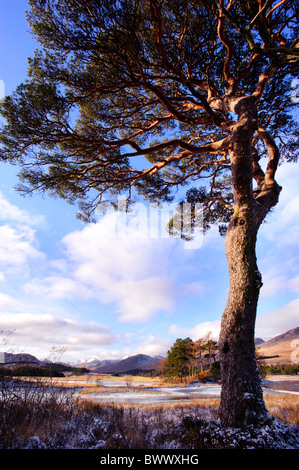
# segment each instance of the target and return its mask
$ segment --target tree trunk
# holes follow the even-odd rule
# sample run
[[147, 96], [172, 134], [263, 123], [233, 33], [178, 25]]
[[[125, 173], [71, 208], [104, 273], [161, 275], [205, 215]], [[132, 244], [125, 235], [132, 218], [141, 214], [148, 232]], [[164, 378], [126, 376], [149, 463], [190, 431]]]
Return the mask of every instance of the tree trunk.
[[255, 253], [256, 235], [256, 229], [251, 225], [249, 220], [242, 219], [245, 223], [242, 225], [231, 223], [226, 236], [226, 250], [230, 275], [230, 289], [227, 304], [222, 319], [221, 332], [219, 341], [221, 360], [221, 373], [222, 383], [220, 413], [221, 420], [227, 425], [235, 427], [241, 427], [248, 424], [258, 424], [269, 420], [269, 416], [265, 406], [255, 355], [255, 325], [257, 305], [261, 283], [261, 277], [257, 268]]
[[253, 174], [252, 139], [257, 126], [256, 117], [256, 108], [253, 102], [247, 98], [241, 98], [234, 106], [233, 111], [239, 115], [239, 119], [232, 129], [230, 151], [234, 205], [235, 212], [231, 220], [226, 234], [225, 243], [230, 279], [230, 286], [227, 304], [222, 319], [221, 330], [219, 342], [222, 387], [220, 409], [220, 418], [224, 424], [234, 427], [240, 427], [250, 424], [262, 424], [270, 419], [263, 398], [263, 394], [255, 356], [255, 325], [257, 306], [261, 281], [261, 276], [257, 268], [256, 253], [256, 241], [258, 229], [262, 221], [269, 210], [278, 200], [278, 193], [274, 198], [267, 193], [258, 203], [254, 196], [252, 185]]

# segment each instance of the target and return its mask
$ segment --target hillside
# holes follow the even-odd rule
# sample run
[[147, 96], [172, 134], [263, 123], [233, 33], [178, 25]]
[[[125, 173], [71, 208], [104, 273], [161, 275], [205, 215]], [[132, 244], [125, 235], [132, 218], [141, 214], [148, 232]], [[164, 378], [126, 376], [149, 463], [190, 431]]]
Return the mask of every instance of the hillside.
[[81, 368], [83, 367], [89, 369], [90, 371], [94, 371], [102, 367], [109, 366], [113, 364], [115, 364], [119, 362], [119, 360], [108, 360], [110, 359], [104, 360], [99, 360], [95, 358], [94, 359], [87, 361], [80, 362], [72, 365], [77, 368]]
[[[143, 370], [156, 369], [164, 357], [158, 356], [153, 357], [143, 354], [134, 355], [122, 360], [101, 360], [95, 359], [70, 365], [68, 364], [54, 364], [38, 360], [34, 355], [22, 353], [21, 354], [1, 353], [0, 360], [2, 358], [2, 365], [11, 366], [15, 366], [25, 364], [29, 364], [37, 366], [50, 366], [61, 370], [70, 371], [75, 367], [84, 367], [93, 372], [108, 374], [118, 373], [122, 374], [134, 371]], [[287, 364], [292, 363], [292, 359], [299, 359], [299, 331], [299, 327], [295, 328], [264, 342], [261, 338], [256, 338], [256, 348], [259, 355], [265, 358], [266, 364]], [[292, 342], [298, 340], [297, 345]]]
[[34, 356], [30, 354], [26, 353], [7, 353], [5, 352], [0, 355], [0, 367], [14, 368], [22, 366], [31, 366], [45, 368], [51, 368], [57, 371], [65, 372], [67, 371], [71, 371], [74, 369], [70, 365], [62, 363], [54, 363], [50, 361], [41, 361]]
[[7, 365], [20, 365], [25, 364], [40, 365], [41, 363], [36, 357], [30, 354], [24, 353], [12, 354], [14, 353], [7, 353], [5, 352], [2, 358], [2, 362], [0, 363]]
[[[292, 342], [297, 339], [299, 343], [299, 327], [297, 327], [273, 338], [263, 343], [257, 347], [258, 354], [266, 358], [265, 360], [267, 364], [287, 364], [292, 363], [292, 355], [296, 348]], [[298, 358], [299, 354], [298, 352], [297, 356]]]
[[147, 355], [141, 354], [135, 355], [122, 360], [116, 363], [110, 364], [106, 366], [98, 367], [92, 371], [102, 373], [127, 373], [132, 371], [141, 370], [147, 370], [156, 368], [160, 362], [162, 358], [152, 357]]

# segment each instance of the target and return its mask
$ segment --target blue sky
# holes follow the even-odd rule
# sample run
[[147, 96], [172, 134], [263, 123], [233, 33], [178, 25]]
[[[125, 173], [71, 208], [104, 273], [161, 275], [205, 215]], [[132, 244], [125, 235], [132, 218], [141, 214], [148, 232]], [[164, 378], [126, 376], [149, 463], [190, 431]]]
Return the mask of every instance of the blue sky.
[[[65, 347], [64, 360], [74, 361], [95, 358], [119, 358], [139, 353], [154, 355], [165, 354], [176, 338], [190, 336], [196, 340], [210, 330], [215, 337], [219, 332], [221, 316], [225, 307], [229, 282], [223, 240], [213, 228], [204, 237], [201, 245], [193, 249], [187, 248], [182, 240], [147, 236], [143, 230], [143, 206], [130, 222], [126, 238], [115, 229], [116, 213], [99, 217], [96, 224], [85, 224], [76, 219], [76, 208], [58, 199], [36, 196], [24, 198], [14, 190], [17, 179], [18, 168], [1, 162], [0, 181], [0, 330], [14, 330], [10, 346], [16, 351], [29, 352], [40, 358], [48, 357], [52, 348]], [[255, 335], [267, 339], [299, 325], [299, 255], [298, 251], [299, 229], [299, 165], [287, 164], [279, 168], [277, 180], [283, 187], [279, 203], [260, 230], [257, 252], [264, 283], [261, 291]], [[27, 7], [26, 0], [0, 0], [0, 79], [6, 94], [10, 94], [26, 77], [27, 57], [31, 55], [36, 46], [29, 34], [24, 11]]]

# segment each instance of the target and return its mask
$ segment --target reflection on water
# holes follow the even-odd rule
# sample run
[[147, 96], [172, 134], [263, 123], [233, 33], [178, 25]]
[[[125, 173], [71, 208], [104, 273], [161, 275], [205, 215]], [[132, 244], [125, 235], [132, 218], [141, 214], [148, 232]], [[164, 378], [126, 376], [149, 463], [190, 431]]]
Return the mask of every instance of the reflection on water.
[[[129, 389], [123, 392], [112, 391], [108, 389], [113, 389], [117, 385], [109, 383], [105, 391], [106, 392], [92, 392], [87, 394], [81, 393], [80, 396], [97, 402], [112, 402], [123, 403], [146, 404], [170, 403], [174, 401], [183, 401], [193, 399], [197, 399], [218, 398], [220, 395], [221, 386], [217, 384], [202, 384], [198, 386], [188, 387], [175, 387], [171, 388], [163, 387], [139, 390], [134, 391]], [[125, 383], [117, 386], [119, 387], [125, 385]], [[134, 381], [134, 386], [137, 384]]]
[[[149, 382], [145, 383], [141, 381], [135, 381], [130, 385], [127, 380], [119, 380], [114, 382], [104, 381], [99, 381], [103, 390], [88, 392], [81, 391], [80, 396], [96, 402], [105, 402], [141, 404], [158, 404], [164, 403], [183, 402], [194, 399], [198, 400], [203, 399], [216, 399], [220, 397], [221, 389], [221, 385], [212, 383], [204, 384], [196, 384], [184, 387], [158, 387], [153, 383]], [[282, 389], [278, 386], [273, 389], [271, 382], [265, 381], [263, 388], [264, 395], [278, 395], [282, 393], [286, 393], [294, 395], [299, 395], [298, 391]]]

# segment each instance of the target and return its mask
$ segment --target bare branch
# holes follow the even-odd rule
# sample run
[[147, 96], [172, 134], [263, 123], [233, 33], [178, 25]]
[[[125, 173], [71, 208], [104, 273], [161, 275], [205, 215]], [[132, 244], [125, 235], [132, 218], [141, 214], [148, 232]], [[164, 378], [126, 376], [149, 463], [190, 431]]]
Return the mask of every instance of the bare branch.
[[222, 0], [219, 3], [219, 9], [220, 13], [218, 21], [218, 35], [221, 42], [226, 46], [227, 54], [223, 69], [224, 76], [226, 80], [230, 85], [230, 89], [229, 93], [233, 92], [234, 79], [230, 72], [230, 65], [232, 60], [234, 49], [234, 45], [229, 39], [224, 29], [225, 16], [223, 13], [224, 1]]
[[262, 189], [264, 184], [265, 178], [265, 174], [261, 167], [259, 163], [260, 157], [256, 148], [253, 145], [252, 150], [252, 167], [253, 177], [257, 184], [257, 189], [259, 193]]
[[258, 131], [257, 131], [259, 135], [263, 141], [268, 151], [269, 158], [268, 163], [265, 174], [265, 183], [266, 189], [276, 184], [275, 180], [275, 176], [279, 161], [280, 153], [275, 141], [266, 129], [262, 127], [258, 127]]
[[259, 78], [259, 80], [255, 90], [251, 95], [254, 99], [257, 104], [261, 98], [264, 90], [271, 77], [274, 72], [274, 68], [270, 67], [269, 67], [264, 71], [263, 71]]
[[275, 10], [286, 2], [286, 0], [281, 0], [280, 2], [270, 9], [266, 16], [268, 19], [268, 15], [269, 17]]

